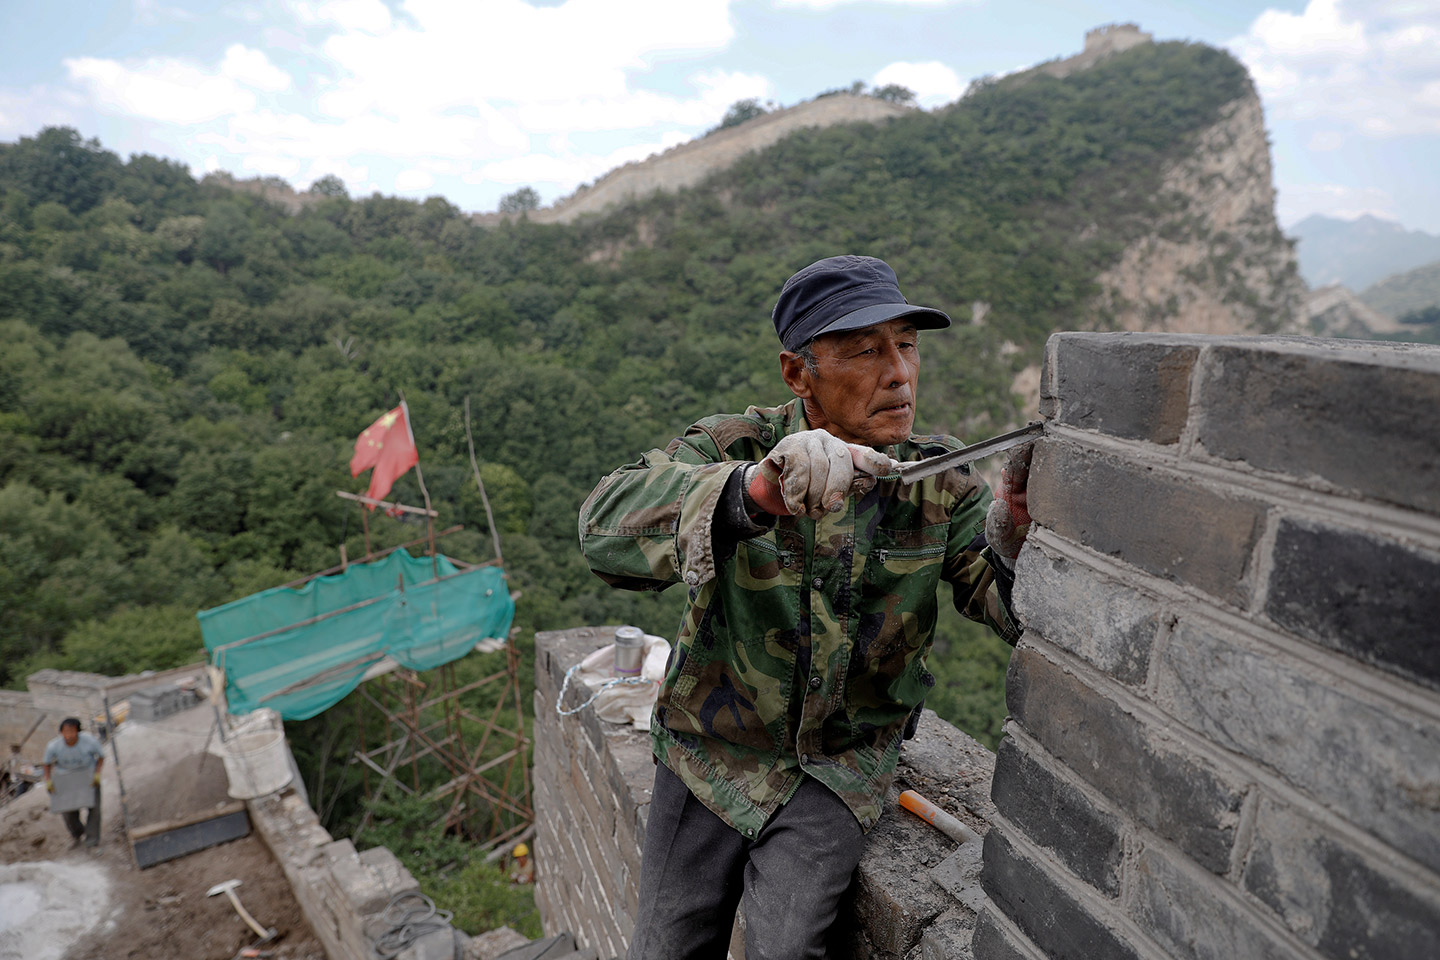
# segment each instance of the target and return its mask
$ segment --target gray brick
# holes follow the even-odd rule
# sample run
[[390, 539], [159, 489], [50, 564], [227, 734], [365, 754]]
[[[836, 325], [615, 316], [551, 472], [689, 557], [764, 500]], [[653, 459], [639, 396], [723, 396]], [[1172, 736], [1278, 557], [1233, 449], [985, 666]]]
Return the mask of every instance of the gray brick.
[[1195, 339], [1124, 333], [1110, 334], [1063, 333], [1053, 336], [1047, 358], [1053, 369], [1044, 379], [1055, 402], [1055, 419], [1061, 423], [1124, 438], [1168, 444], [1177, 443], [1188, 417], [1190, 373], [1200, 350]]
[[979, 880], [982, 863], [982, 845], [974, 842], [968, 842], [961, 845], [952, 853], [925, 872], [929, 879], [962, 905], [959, 909], [968, 909], [969, 913], [977, 912], [983, 906], [985, 899]]
[[1182, 621], [1163, 654], [1156, 697], [1176, 718], [1227, 749], [1255, 758], [1312, 796], [1342, 810], [1349, 819], [1434, 868], [1440, 868], [1440, 821], [1436, 812], [1436, 797], [1440, 795], [1440, 725], [1407, 720], [1331, 685], [1333, 678], [1219, 628]]
[[992, 902], [1010, 918], [1051, 960], [1138, 960], [1139, 956], [1133, 947], [1089, 911], [1076, 897], [1075, 892], [1063, 885], [1041, 866], [1017, 851], [996, 826], [985, 837], [982, 882]]
[[1256, 501], [1223, 495], [1162, 467], [1128, 462], [1049, 437], [1037, 443], [1029, 479], [1030, 509], [1035, 519], [1059, 535], [1126, 562], [1156, 576], [1191, 585], [1239, 608], [1248, 605], [1249, 591], [1245, 575], [1253, 547], [1262, 530], [1265, 507]]
[[1293, 960], [1296, 952], [1264, 930], [1255, 913], [1222, 896], [1221, 891], [1227, 882], [1197, 869], [1173, 862], [1167, 855], [1152, 847], [1142, 851], [1134, 866], [1135, 887], [1130, 908], [1133, 918], [1174, 957], [1189, 960]]
[[1278, 625], [1295, 634], [1412, 681], [1440, 690], [1440, 643], [1434, 642], [1440, 617], [1440, 554], [1409, 547], [1370, 533], [1335, 528], [1312, 521], [1287, 518], [1280, 523], [1273, 552], [1274, 561], [1265, 608], [1266, 615]]
[[977, 960], [1035, 960], [1038, 954], [1033, 945], [1027, 944], [1023, 948], [1013, 939], [1013, 935], [1003, 927], [987, 909], [978, 916], [971, 943], [972, 953]]
[[1356, 344], [1288, 342], [1220, 344], [1208, 348], [1201, 360], [1202, 377], [1197, 398], [1196, 439], [1210, 455], [1301, 478], [1317, 476], [1330, 483], [1380, 500], [1440, 514], [1440, 445], [1426, 413], [1440, 407], [1440, 349], [1366, 348]]
[[919, 955], [917, 960], [973, 960], [974, 955], [971, 951], [974, 917], [967, 909], [958, 906], [937, 917], [925, 928], [918, 946]]
[[872, 943], [887, 953], [900, 956], [917, 944], [928, 922], [953, 904], [951, 898], [928, 877], [922, 859], [924, 853], [935, 850], [937, 844], [950, 844], [932, 828], [909, 814], [883, 816], [866, 839], [865, 853], [859, 862], [849, 895], [852, 906], [845, 911], [856, 925], [863, 928]]
[[1160, 619], [1157, 601], [1132, 588], [1119, 583], [1078, 562], [1045, 552], [1042, 546], [1034, 545], [1023, 551], [1017, 563], [1013, 597], [1015, 609], [1026, 630], [1037, 632], [1049, 641], [1089, 661], [1098, 668], [1130, 685], [1143, 685], [1147, 675], [1151, 652]]
[[1163, 731], [1152, 729], [1077, 678], [1042, 656], [1029, 642], [1022, 642], [1013, 655], [1007, 680], [1007, 701], [1011, 714], [1052, 755], [1123, 810], [1179, 846], [1208, 869], [1222, 874], [1228, 867], [1243, 790], [1207, 762], [1178, 748]]
[[1038, 845], [1051, 850], [1064, 865], [1084, 881], [1113, 898], [1119, 891], [1119, 871], [1122, 854], [1121, 824], [1112, 816], [1097, 809], [1078, 788], [1060, 779], [1036, 759], [1025, 754], [1013, 738], [1005, 738], [999, 746], [991, 795], [998, 810]]
[[1440, 878], [1432, 874], [1424, 886], [1402, 878], [1394, 871], [1348, 845], [1335, 834], [1287, 806], [1267, 797], [1262, 801], [1257, 818], [1255, 839], [1242, 876], [1243, 885], [1278, 913], [1296, 934], [1336, 960], [1381, 960], [1440, 956]]
[[419, 938], [399, 953], [397, 960], [455, 960], [459, 952], [455, 929], [448, 927], [444, 929], [433, 931]]

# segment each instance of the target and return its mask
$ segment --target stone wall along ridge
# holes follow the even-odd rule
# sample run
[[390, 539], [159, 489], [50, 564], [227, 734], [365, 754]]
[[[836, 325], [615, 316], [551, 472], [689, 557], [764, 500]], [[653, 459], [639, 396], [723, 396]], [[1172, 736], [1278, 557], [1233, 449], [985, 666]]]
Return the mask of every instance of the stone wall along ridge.
[[[306, 920], [321, 941], [330, 960], [375, 960], [374, 938], [392, 926], [385, 910], [394, 897], [420, 893], [418, 883], [391, 850], [379, 846], [358, 852], [350, 838], [333, 839], [302, 794], [290, 789], [246, 802], [251, 821], [283, 871]], [[446, 923], [421, 935], [397, 954], [395, 960], [453, 960], [465, 955], [469, 938]]]
[[[570, 223], [580, 216], [660, 191], [674, 192], [697, 184], [713, 173], [729, 167], [744, 155], [765, 149], [795, 131], [810, 127], [826, 127], [842, 123], [879, 122], [913, 110], [871, 97], [839, 93], [764, 114], [736, 126], [719, 130], [676, 146], [644, 160], [626, 163], [550, 207], [522, 214], [536, 223]], [[495, 213], [475, 214], [472, 221], [487, 226], [520, 216]]]
[[1440, 402], [1440, 347], [1300, 338], [1236, 338], [1143, 334], [1061, 334], [1050, 338], [1041, 386], [1048, 435], [1037, 445], [1029, 486], [1037, 528], [1017, 564], [1016, 603], [1026, 630], [1008, 675], [1009, 720], [993, 778], [997, 816], [985, 844], [982, 878], [987, 900], [974, 939], [999, 958], [1293, 958], [1345, 960], [1440, 956], [1440, 567], [1440, 442], [1427, 416]]

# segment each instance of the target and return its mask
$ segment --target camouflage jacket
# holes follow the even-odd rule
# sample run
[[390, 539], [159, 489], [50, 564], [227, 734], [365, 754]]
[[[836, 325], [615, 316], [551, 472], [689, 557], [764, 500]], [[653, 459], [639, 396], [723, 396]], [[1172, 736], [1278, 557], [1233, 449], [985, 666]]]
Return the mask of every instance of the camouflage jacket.
[[[981, 532], [991, 491], [964, 467], [909, 485], [883, 480], [869, 494], [848, 497], [843, 511], [823, 518], [782, 517], [770, 528], [755, 526], [747, 540], [715, 535], [717, 507], [730, 474], [763, 457], [784, 435], [808, 428], [799, 400], [782, 406], [704, 419], [668, 445], [605, 477], [585, 502], [579, 518], [581, 548], [592, 570], [616, 587], [660, 590], [680, 581], [689, 585], [689, 603], [656, 705], [651, 728], [654, 752], [703, 803], [747, 837], [754, 837], [772, 813], [791, 796], [807, 773], [842, 797], [867, 832], [875, 824], [895, 768], [908, 718], [935, 681], [924, 665], [936, 622], [938, 581], [951, 583], [956, 606], [965, 616], [987, 623], [1013, 644], [1019, 632], [1001, 598]], [[898, 460], [913, 460], [960, 447], [955, 438], [916, 436], [885, 451]]]

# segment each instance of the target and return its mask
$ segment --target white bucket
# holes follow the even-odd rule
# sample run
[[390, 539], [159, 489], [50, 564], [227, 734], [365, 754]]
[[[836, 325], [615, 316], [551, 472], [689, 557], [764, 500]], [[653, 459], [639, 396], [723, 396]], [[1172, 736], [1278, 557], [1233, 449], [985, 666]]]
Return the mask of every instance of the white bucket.
[[262, 731], [231, 736], [224, 744], [224, 751], [221, 755], [229, 781], [229, 795], [237, 799], [252, 799], [274, 793], [290, 782], [292, 774], [283, 731]]

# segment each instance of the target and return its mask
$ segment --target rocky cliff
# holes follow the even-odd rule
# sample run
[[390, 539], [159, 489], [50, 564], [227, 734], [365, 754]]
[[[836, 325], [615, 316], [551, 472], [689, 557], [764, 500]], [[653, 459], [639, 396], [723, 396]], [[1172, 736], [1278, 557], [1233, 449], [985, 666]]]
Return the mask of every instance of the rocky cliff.
[[1228, 104], [1220, 120], [1199, 136], [1194, 151], [1172, 163], [1163, 173], [1162, 206], [1166, 212], [1126, 247], [1118, 263], [1097, 278], [1103, 290], [1095, 303], [1094, 325], [1134, 330], [1224, 334], [1300, 332], [1306, 290], [1298, 272], [1292, 244], [1281, 234], [1274, 216], [1275, 199], [1269, 150], [1259, 99], [1252, 93]]

